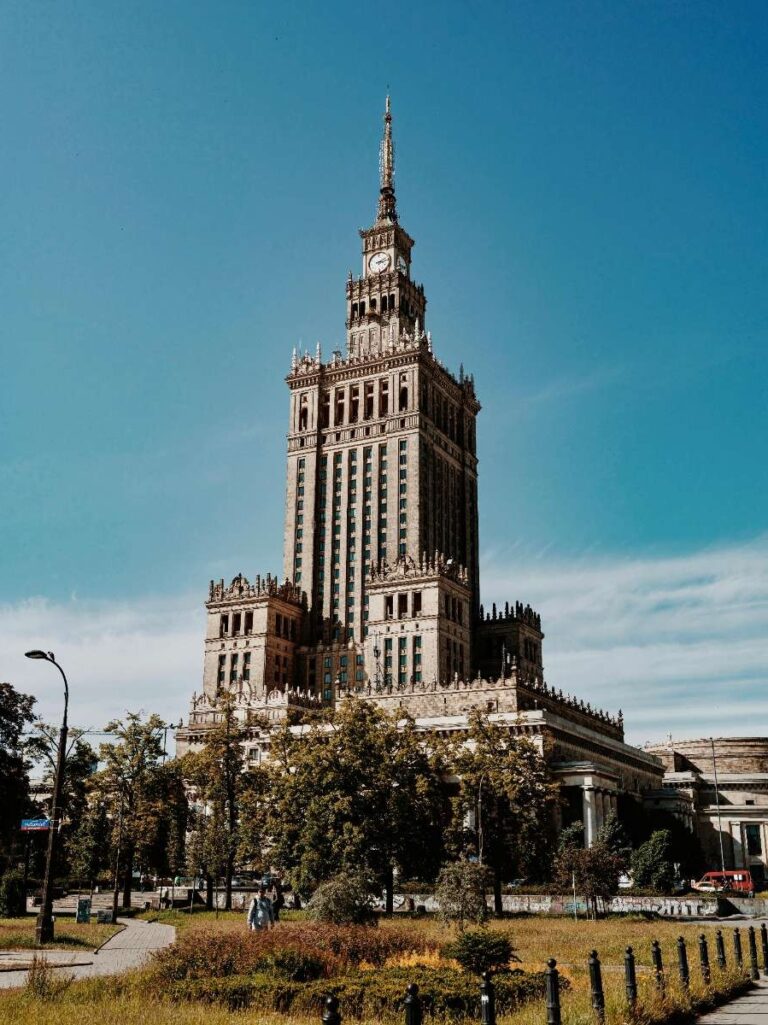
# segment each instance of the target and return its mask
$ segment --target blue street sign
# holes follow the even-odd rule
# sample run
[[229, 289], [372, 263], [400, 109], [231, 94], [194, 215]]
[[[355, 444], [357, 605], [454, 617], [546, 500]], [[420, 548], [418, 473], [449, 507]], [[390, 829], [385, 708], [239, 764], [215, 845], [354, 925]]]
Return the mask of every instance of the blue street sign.
[[21, 831], [35, 831], [48, 830], [51, 825], [51, 820], [47, 818], [39, 818], [37, 819], [25, 819], [21, 821]]

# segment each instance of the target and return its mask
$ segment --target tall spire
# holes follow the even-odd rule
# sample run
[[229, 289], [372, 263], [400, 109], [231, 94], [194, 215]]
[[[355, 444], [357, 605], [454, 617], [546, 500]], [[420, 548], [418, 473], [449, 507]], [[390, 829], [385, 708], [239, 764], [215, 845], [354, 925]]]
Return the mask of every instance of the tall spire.
[[380, 195], [378, 209], [378, 221], [397, 222], [397, 217], [394, 184], [394, 145], [392, 137], [392, 119], [389, 96], [387, 95], [384, 118], [384, 132], [380, 147]]

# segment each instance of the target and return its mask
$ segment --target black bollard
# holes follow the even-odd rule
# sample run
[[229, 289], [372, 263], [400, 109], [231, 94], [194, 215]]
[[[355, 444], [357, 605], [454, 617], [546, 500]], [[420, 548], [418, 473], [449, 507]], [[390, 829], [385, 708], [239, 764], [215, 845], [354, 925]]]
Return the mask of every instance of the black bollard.
[[740, 931], [738, 927], [735, 927], [733, 931], [733, 940], [736, 962], [739, 970], [743, 970], [743, 955], [741, 937]]
[[339, 1012], [339, 1000], [334, 996], [328, 996], [325, 1001], [325, 1005], [321, 1020], [324, 1025], [341, 1025], [342, 1018]]
[[592, 1006], [597, 1019], [600, 1023], [604, 1022], [605, 1016], [605, 1006], [600, 961], [596, 950], [593, 950], [589, 956], [588, 963], [590, 982]]
[[748, 931], [748, 943], [750, 966], [750, 978], [754, 981], [758, 981], [760, 976], [758, 964], [758, 958], [756, 942], [756, 938], [754, 926], [750, 925]]
[[726, 967], [726, 956], [725, 947], [722, 930], [718, 929], [716, 932], [716, 956], [718, 967], [723, 971]]
[[705, 934], [701, 933], [698, 941], [699, 949], [699, 955], [701, 972], [704, 983], [708, 985], [711, 979], [707, 940]]
[[495, 996], [495, 990], [489, 973], [485, 971], [482, 975], [482, 982], [480, 987], [481, 999], [481, 1014], [480, 1018], [482, 1025], [496, 1025]]
[[637, 1000], [637, 988], [635, 962], [635, 958], [632, 947], [628, 946], [626, 949], [624, 961], [625, 973], [625, 986], [627, 1002], [630, 1011], [634, 1010]]
[[405, 1025], [421, 1025], [422, 1021], [422, 1009], [421, 1000], [418, 994], [420, 989], [417, 984], [412, 983], [407, 986], [406, 996], [404, 1002], [404, 1015]]
[[768, 975], [768, 930], [765, 923], [762, 923], [760, 927], [763, 968], [764, 975]]
[[661, 948], [658, 940], [653, 940], [651, 946], [652, 960], [657, 990], [662, 994], [665, 988], [665, 984], [662, 955]]
[[559, 986], [559, 974], [556, 967], [556, 960], [550, 959], [547, 963], [547, 968], [545, 972], [546, 1000], [547, 1025], [561, 1025], [561, 1016]]
[[680, 980], [683, 987], [686, 991], [689, 987], [689, 971], [686, 947], [684, 938], [682, 936], [677, 939], [678, 965]]

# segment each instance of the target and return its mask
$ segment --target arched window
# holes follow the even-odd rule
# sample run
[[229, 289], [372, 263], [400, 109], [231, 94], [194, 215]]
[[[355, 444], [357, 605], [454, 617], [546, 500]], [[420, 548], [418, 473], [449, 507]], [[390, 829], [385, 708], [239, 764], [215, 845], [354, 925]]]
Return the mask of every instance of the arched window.
[[359, 306], [359, 313], [360, 317], [364, 317], [365, 316], [366, 306], [365, 301], [360, 301]]
[[372, 313], [376, 311], [377, 305], [377, 301], [375, 297], [371, 297], [370, 302], [370, 309]]
[[353, 303], [352, 306], [352, 319], [356, 319], [358, 316], [358, 303]]
[[407, 409], [408, 405], [408, 390], [407, 375], [403, 374], [400, 377], [399, 400], [399, 411], [403, 411]]
[[308, 426], [308, 398], [306, 395], [302, 395], [300, 400], [299, 419], [299, 430], [306, 430]]

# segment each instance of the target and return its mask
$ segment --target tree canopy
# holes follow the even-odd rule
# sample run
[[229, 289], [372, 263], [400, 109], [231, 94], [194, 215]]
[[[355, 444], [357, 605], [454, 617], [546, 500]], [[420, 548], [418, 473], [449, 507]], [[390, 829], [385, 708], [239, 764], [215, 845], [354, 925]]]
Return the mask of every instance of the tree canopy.
[[428, 749], [410, 716], [399, 721], [371, 704], [351, 696], [331, 715], [297, 733], [281, 726], [272, 737], [272, 759], [268, 764], [270, 791], [265, 829], [273, 843], [271, 854], [274, 863], [288, 870], [297, 888], [305, 894], [341, 870], [368, 872], [386, 888], [390, 908], [393, 871], [428, 878], [435, 875], [440, 865], [442, 827], [447, 809], [441, 781], [445, 764], [439, 749]]

